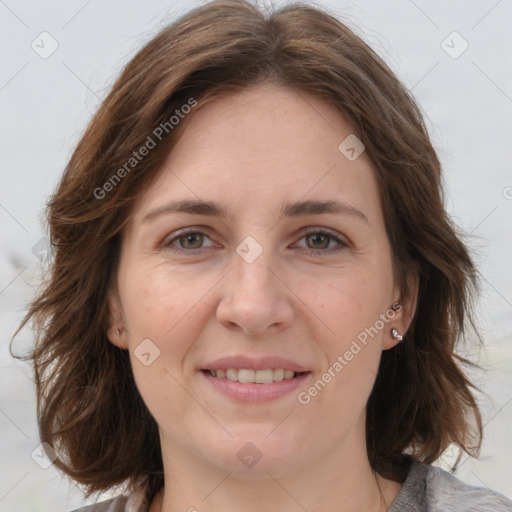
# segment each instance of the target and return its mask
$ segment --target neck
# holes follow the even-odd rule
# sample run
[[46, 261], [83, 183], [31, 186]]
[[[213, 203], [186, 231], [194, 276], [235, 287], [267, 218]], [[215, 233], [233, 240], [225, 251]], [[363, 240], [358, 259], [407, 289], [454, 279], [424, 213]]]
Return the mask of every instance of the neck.
[[[279, 510], [283, 512], [295, 512], [301, 509], [311, 512], [354, 512], [362, 510], [370, 512], [385, 512], [400, 490], [401, 484], [384, 479], [373, 471], [368, 461], [364, 443], [357, 446], [350, 438], [337, 449], [325, 454], [312, 464], [303, 463], [300, 470], [289, 469], [281, 474], [278, 467], [272, 470], [262, 468], [259, 472], [241, 474], [234, 470], [224, 470], [198, 459], [180, 447], [171, 444], [162, 436], [162, 446], [164, 458], [165, 486], [153, 502], [150, 512], [169, 512], [177, 510], [189, 511], [230, 512], [241, 510], [252, 512]], [[343, 452], [343, 446], [351, 447]]]

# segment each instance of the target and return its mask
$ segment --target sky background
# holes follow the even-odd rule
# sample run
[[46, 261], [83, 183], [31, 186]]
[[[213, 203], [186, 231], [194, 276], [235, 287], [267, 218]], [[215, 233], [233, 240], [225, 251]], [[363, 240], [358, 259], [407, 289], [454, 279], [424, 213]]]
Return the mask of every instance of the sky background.
[[[29, 365], [10, 358], [8, 343], [36, 287], [42, 266], [38, 254], [44, 244], [43, 208], [82, 133], [115, 78], [133, 54], [161, 28], [203, 1], [180, 1], [48, 0], [44, 2], [0, 0], [0, 232], [0, 449], [2, 464], [0, 483], [0, 510], [71, 510], [83, 504], [79, 492], [56, 472], [53, 466], [46, 468], [38, 447], [34, 394]], [[447, 209], [464, 232], [482, 276], [483, 291], [478, 306], [478, 321], [486, 343], [485, 351], [469, 347], [468, 351], [487, 371], [474, 376], [488, 396], [481, 399], [486, 427], [481, 459], [466, 458], [456, 476], [473, 485], [487, 486], [512, 498], [512, 262], [512, 96], [512, 0], [435, 0], [351, 1], [335, 0], [316, 2], [349, 25], [378, 52], [413, 93], [424, 112], [433, 141], [444, 167]], [[31, 344], [29, 330], [21, 332], [14, 347], [18, 352]], [[443, 466], [452, 457], [449, 452], [439, 464]], [[290, 2], [275, 1], [276, 7]]]

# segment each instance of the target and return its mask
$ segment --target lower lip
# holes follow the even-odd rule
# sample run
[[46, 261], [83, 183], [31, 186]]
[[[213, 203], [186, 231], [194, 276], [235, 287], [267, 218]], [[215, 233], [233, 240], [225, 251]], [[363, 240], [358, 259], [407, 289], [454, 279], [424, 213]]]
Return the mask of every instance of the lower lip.
[[218, 391], [225, 395], [240, 401], [253, 402], [260, 402], [273, 400], [290, 393], [300, 387], [309, 376], [311, 372], [303, 373], [294, 378], [265, 384], [249, 383], [243, 383], [236, 381], [232, 381], [226, 378], [217, 378], [204, 371], [200, 371], [203, 377]]

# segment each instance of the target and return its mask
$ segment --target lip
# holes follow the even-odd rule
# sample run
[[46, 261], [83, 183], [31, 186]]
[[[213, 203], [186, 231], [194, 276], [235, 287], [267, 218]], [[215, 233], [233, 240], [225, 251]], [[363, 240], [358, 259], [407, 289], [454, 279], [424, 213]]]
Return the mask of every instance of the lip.
[[236, 369], [251, 369], [256, 370], [273, 369], [277, 369], [281, 368], [285, 370], [291, 370], [298, 373], [308, 372], [310, 370], [295, 362], [276, 356], [270, 356], [255, 358], [251, 358], [241, 355], [236, 356], [229, 356], [220, 358], [212, 362], [206, 364], [199, 369], [204, 370], [212, 370], [227, 369], [231, 368]]
[[[280, 398], [296, 390], [310, 377], [312, 372], [308, 371], [288, 380], [276, 381], [267, 384], [249, 383], [243, 383], [236, 381], [231, 381], [226, 378], [218, 378], [212, 376], [203, 370], [198, 372], [207, 382], [210, 385], [217, 391], [229, 397], [239, 401], [248, 402], [266, 402]], [[215, 370], [221, 368], [211, 368]], [[253, 368], [256, 369], [265, 369], [263, 368]], [[252, 369], [246, 366], [245, 368]], [[269, 369], [269, 366], [264, 367]]]

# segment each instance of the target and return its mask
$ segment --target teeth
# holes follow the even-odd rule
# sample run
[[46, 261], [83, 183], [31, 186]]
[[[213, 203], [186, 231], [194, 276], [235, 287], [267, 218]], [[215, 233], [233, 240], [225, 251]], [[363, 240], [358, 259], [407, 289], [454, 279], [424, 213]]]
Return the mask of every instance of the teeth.
[[294, 372], [290, 370], [284, 370], [284, 379], [290, 379], [294, 376]]
[[[277, 369], [273, 370], [273, 380], [276, 381], [280, 381], [284, 379], [285, 371], [282, 369]], [[293, 375], [292, 376], [293, 378]]]
[[226, 372], [226, 378], [232, 381], [237, 381], [238, 379], [238, 371], [235, 369], [227, 369]]
[[264, 384], [276, 381], [288, 380], [294, 377], [295, 373], [291, 370], [286, 370], [281, 368], [277, 369], [266, 369], [262, 370], [244, 369], [237, 369], [229, 368], [225, 370], [220, 369], [218, 370], [210, 370], [209, 372], [211, 376], [218, 378], [226, 378], [232, 381], [237, 381], [243, 383], [257, 383]]

